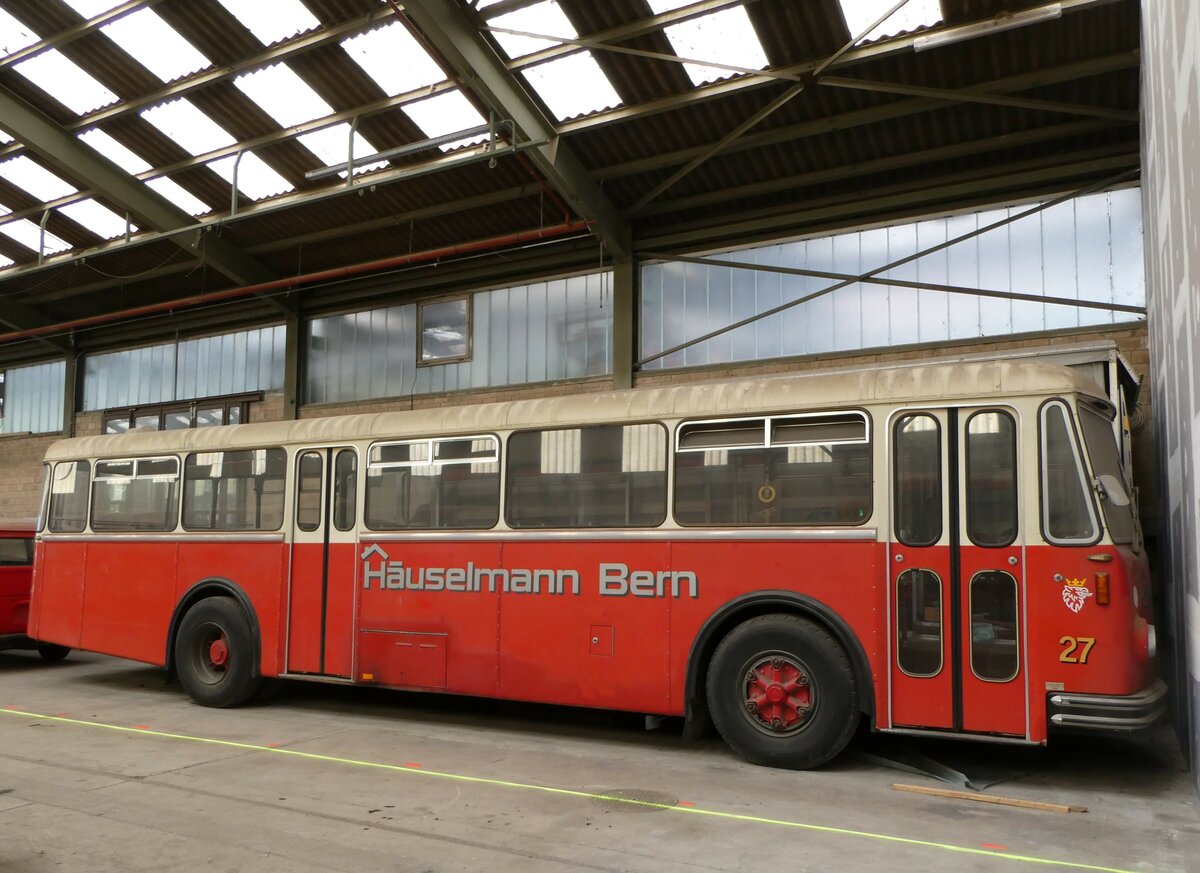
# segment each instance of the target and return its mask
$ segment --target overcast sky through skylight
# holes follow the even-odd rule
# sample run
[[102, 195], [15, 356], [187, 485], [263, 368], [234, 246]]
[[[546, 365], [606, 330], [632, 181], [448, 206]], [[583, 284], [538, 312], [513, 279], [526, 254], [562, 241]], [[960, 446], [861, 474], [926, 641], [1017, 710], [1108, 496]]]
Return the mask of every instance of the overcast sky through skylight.
[[[939, 0], [909, 0], [904, 6], [859, 41], [865, 43], [940, 23], [943, 18]], [[895, 0], [840, 0], [847, 27], [851, 36], [856, 36], [895, 4]]]
[[[677, 55], [753, 69], [768, 67], [768, 60], [744, 7], [740, 6], [723, 10], [664, 28], [664, 32]], [[696, 64], [685, 64], [685, 69], [695, 86], [738, 74], [733, 71]], [[661, 14], [689, 4], [694, 0], [647, 0], [654, 14]]]

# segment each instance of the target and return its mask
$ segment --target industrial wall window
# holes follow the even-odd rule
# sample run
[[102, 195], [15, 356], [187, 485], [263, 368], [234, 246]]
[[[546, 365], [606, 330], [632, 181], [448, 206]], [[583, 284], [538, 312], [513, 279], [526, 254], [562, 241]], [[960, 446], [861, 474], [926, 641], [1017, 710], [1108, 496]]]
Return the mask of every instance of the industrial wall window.
[[204, 399], [183, 403], [171, 403], [106, 410], [103, 420], [102, 434], [117, 434], [140, 429], [167, 430], [238, 424], [248, 421], [249, 403], [262, 400], [262, 393], [255, 392], [251, 394]]
[[430, 365], [469, 360], [471, 355], [471, 306], [469, 297], [423, 302], [418, 307], [418, 364]]

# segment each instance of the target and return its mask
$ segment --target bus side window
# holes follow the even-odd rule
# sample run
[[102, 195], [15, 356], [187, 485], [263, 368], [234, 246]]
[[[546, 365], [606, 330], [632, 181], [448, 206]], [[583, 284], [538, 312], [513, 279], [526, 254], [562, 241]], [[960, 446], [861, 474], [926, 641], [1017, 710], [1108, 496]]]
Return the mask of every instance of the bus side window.
[[92, 496], [92, 531], [172, 531], [177, 524], [179, 463], [175, 457], [120, 460], [98, 461], [95, 468]]
[[1043, 530], [1048, 541], [1057, 544], [1092, 544], [1099, 534], [1096, 515], [1082, 463], [1082, 457], [1066, 406], [1060, 401], [1053, 401], [1044, 405], [1041, 412], [1041, 471], [1041, 502]]
[[659, 424], [628, 425], [595, 425], [590, 427], [517, 432], [509, 438], [506, 518], [513, 528], [658, 527], [666, 518], [666, 430]]
[[[489, 435], [463, 437], [428, 439], [371, 446], [368, 458], [364, 520], [369, 530], [491, 529], [499, 518], [499, 445], [496, 437]], [[348, 496], [348, 506], [353, 523], [353, 496]]]
[[18, 538], [0, 538], [0, 567], [9, 566], [27, 566], [33, 563], [34, 543], [32, 538], [22, 537]]
[[185, 464], [183, 510], [184, 528], [188, 530], [277, 531], [282, 526], [287, 457], [282, 448], [196, 453], [189, 455]]
[[49, 503], [48, 528], [51, 532], [78, 533], [85, 530], [90, 478], [90, 464], [84, 460], [77, 462], [60, 462], [55, 465]]
[[307, 532], [315, 531], [320, 525], [322, 513], [322, 481], [323, 459], [319, 452], [305, 452], [299, 458], [296, 491], [296, 523], [300, 530]]
[[352, 449], [345, 449], [338, 452], [335, 461], [333, 520], [335, 528], [339, 531], [348, 531], [354, 527], [356, 518], [357, 484], [357, 452]]
[[895, 531], [897, 539], [903, 544], [912, 547], [927, 547], [937, 543], [942, 533], [942, 496], [940, 452], [940, 429], [937, 419], [927, 414], [911, 414], [897, 419], [894, 436], [895, 516]]

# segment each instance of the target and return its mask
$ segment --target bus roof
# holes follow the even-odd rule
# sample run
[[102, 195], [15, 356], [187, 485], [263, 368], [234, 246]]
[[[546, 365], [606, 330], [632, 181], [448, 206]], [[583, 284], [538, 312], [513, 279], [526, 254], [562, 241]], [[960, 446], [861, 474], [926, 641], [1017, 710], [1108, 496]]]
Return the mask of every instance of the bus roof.
[[55, 442], [47, 451], [46, 460], [155, 455], [191, 451], [215, 451], [301, 444], [330, 444], [356, 440], [484, 433], [519, 428], [581, 425], [623, 421], [745, 415], [877, 404], [932, 403], [1030, 395], [1082, 394], [1107, 402], [1103, 392], [1092, 380], [1067, 367], [1026, 360], [923, 365], [889, 365], [775, 376], [762, 376], [511, 401], [169, 431], [142, 431], [116, 435], [78, 437]]

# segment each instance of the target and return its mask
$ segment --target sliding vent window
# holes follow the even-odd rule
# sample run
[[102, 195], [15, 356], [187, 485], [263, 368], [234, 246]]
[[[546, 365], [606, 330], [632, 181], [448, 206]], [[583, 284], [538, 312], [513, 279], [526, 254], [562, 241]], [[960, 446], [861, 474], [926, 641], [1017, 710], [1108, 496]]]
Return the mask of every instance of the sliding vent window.
[[97, 532], [106, 531], [172, 531], [177, 526], [179, 462], [175, 457], [104, 461], [96, 462], [92, 498], [92, 530]]
[[942, 534], [942, 501], [940, 429], [937, 419], [927, 413], [902, 416], [896, 422], [893, 442], [894, 448], [895, 504], [894, 508], [896, 537], [903, 544], [910, 547], [928, 547], [937, 543]]
[[187, 456], [184, 472], [183, 522], [184, 529], [195, 531], [277, 531], [282, 527], [287, 459], [285, 450], [274, 449], [197, 453]]
[[513, 528], [598, 528], [657, 527], [666, 518], [666, 429], [656, 423], [622, 426], [598, 426], [570, 429], [520, 432], [509, 437], [506, 520]]
[[967, 532], [972, 544], [985, 547], [1006, 547], [1017, 538], [1017, 495], [1016, 432], [1014, 420], [1007, 412], [987, 411], [973, 414], [966, 425], [966, 477], [965, 490], [967, 517]]
[[675, 517], [682, 525], [781, 526], [857, 525], [866, 522], [872, 512], [872, 480], [869, 423], [865, 412], [844, 412], [683, 423], [678, 430], [675, 464]]
[[1048, 541], [1065, 545], [1094, 543], [1098, 535], [1098, 527], [1078, 444], [1066, 406], [1059, 400], [1044, 405], [1041, 414], [1041, 503], [1043, 528]]
[[365, 522], [370, 530], [476, 530], [493, 528], [499, 517], [499, 445], [496, 436], [485, 435], [440, 439], [431, 439], [374, 445], [370, 450], [367, 474]]

